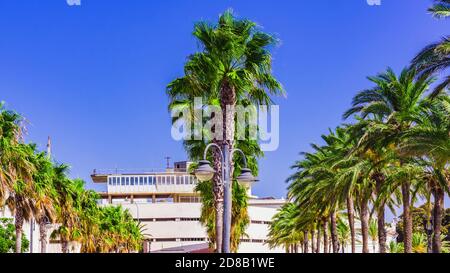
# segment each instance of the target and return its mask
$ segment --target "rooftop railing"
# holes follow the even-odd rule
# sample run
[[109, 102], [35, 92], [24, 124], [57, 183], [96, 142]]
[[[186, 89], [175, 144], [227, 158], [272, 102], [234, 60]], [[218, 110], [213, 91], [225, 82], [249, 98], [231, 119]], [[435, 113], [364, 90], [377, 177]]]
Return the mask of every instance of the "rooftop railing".
[[[171, 173], [166, 170], [167, 169], [157, 168], [151, 168], [131, 169], [122, 169], [117, 168], [113, 169], [94, 169], [92, 173], [92, 175], [115, 175], [113, 174], [120, 175], [130, 175], [143, 174], [164, 173]], [[186, 172], [186, 170], [184, 169], [172, 169], [174, 173], [175, 172]]]

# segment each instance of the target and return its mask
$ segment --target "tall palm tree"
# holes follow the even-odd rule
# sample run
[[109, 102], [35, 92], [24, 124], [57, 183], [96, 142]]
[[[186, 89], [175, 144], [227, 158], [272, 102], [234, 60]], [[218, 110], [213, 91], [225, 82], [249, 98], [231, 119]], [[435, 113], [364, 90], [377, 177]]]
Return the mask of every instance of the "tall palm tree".
[[[16, 237], [16, 252], [20, 253], [21, 251], [23, 228], [24, 221], [31, 221], [37, 214], [38, 209], [36, 205], [36, 194], [34, 186], [33, 175], [37, 171], [33, 163], [35, 154], [34, 153], [34, 146], [20, 143], [15, 148], [17, 157], [12, 159], [11, 164], [15, 165], [15, 170], [22, 170], [16, 177], [16, 180], [10, 193], [6, 201], [6, 203], [10, 210], [14, 215], [15, 219]], [[18, 162], [25, 162], [26, 166], [18, 166]]]
[[[390, 67], [386, 72], [374, 77], [369, 77], [369, 80], [376, 84], [374, 88], [362, 91], [353, 98], [353, 107], [348, 110], [344, 115], [346, 118], [358, 112], [363, 119], [369, 116], [381, 117], [380, 122], [377, 123], [368, 135], [373, 143], [386, 147], [390, 145], [398, 147], [401, 141], [401, 136], [405, 131], [413, 126], [413, 117], [423, 109], [423, 100], [425, 94], [433, 80], [432, 78], [424, 77], [416, 78], [418, 74], [415, 69], [404, 69], [398, 77]], [[412, 229], [411, 206], [411, 181], [404, 180], [400, 185], [402, 190], [403, 202], [405, 233], [405, 252], [409, 253], [412, 252]], [[400, 165], [404, 164], [407, 159], [400, 159]]]
[[68, 178], [67, 173], [69, 168], [66, 164], [55, 165], [54, 168], [55, 175], [53, 180], [55, 190], [57, 194], [56, 207], [57, 215], [56, 220], [60, 225], [51, 235], [52, 238], [59, 238], [61, 242], [61, 249], [63, 253], [67, 253], [69, 251], [68, 247], [69, 242], [74, 238], [76, 233], [78, 232], [76, 228], [78, 224], [79, 218], [76, 208], [79, 196], [77, 195], [80, 193], [79, 188], [74, 181]]
[[[201, 46], [201, 51], [190, 56], [185, 67], [185, 76], [174, 80], [168, 87], [168, 94], [172, 102], [197, 97], [204, 98], [208, 103], [211, 99], [217, 99], [222, 110], [222, 135], [212, 140], [223, 148], [226, 143], [230, 150], [234, 147], [235, 134], [234, 117], [226, 115], [233, 113], [237, 102], [245, 98], [256, 104], [271, 104], [269, 94], [278, 95], [284, 93], [281, 85], [273, 76], [271, 71], [272, 61], [269, 48], [277, 42], [273, 36], [259, 30], [255, 23], [245, 19], [236, 19], [231, 10], [227, 11], [221, 15], [217, 24], [213, 24], [206, 22], [200, 22], [195, 25], [193, 34]], [[214, 180], [214, 188], [217, 216], [221, 214], [223, 194], [220, 179], [216, 176]], [[216, 170], [220, 171], [220, 154], [215, 150], [213, 160]], [[216, 230], [216, 241], [220, 245], [221, 239], [221, 231]], [[217, 221], [215, 226], [219, 228], [221, 224]]]
[[53, 186], [53, 165], [48, 158], [46, 154], [35, 151], [35, 159], [33, 163], [35, 165], [36, 171], [33, 177], [33, 188], [35, 195], [34, 199], [36, 208], [36, 218], [39, 225], [41, 253], [46, 253], [47, 249], [47, 225], [55, 220], [56, 216], [55, 206], [56, 192]]
[[436, 253], [441, 253], [441, 230], [444, 208], [444, 202], [445, 192], [450, 193], [448, 178], [450, 158], [450, 139], [449, 135], [450, 127], [450, 100], [448, 95], [441, 95], [435, 99], [427, 102], [428, 106], [415, 116], [416, 125], [405, 132], [402, 137], [404, 140], [399, 149], [401, 153], [410, 156], [417, 156], [422, 157], [431, 170], [430, 181], [430, 185], [434, 198], [433, 220], [434, 225], [432, 249]]
[[[0, 101], [0, 177], [0, 206], [3, 206], [4, 201], [12, 190], [15, 182], [19, 173], [26, 174], [29, 181], [31, 179], [31, 172], [23, 172], [29, 168], [29, 162], [22, 161], [26, 158], [22, 157], [17, 146], [21, 142], [23, 127], [23, 118], [18, 114], [5, 108], [3, 103]], [[17, 160], [21, 160], [21, 162], [17, 162]], [[19, 166], [20, 170], [16, 169]]]

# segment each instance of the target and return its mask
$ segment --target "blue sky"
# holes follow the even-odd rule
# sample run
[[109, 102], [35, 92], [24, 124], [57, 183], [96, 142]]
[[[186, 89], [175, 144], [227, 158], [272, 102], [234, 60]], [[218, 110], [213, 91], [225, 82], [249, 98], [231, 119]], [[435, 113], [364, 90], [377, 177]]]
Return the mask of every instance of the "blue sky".
[[275, 100], [280, 106], [280, 147], [260, 161], [260, 181], [254, 192], [261, 196], [285, 196], [285, 180], [291, 173], [289, 167], [297, 159], [299, 151], [309, 151], [309, 142], [319, 142], [321, 134], [340, 123], [342, 114], [349, 106], [352, 97], [356, 92], [369, 86], [366, 76], [375, 74], [390, 66], [399, 71], [424, 46], [438, 39], [448, 32], [448, 22], [433, 20], [426, 10], [431, 1], [382, 0], [382, 6], [368, 6], [365, 0], [284, 1], [248, 0], [242, 1], [178, 0], [157, 1], [95, 0], [81, 0], [82, 6], [68, 6], [65, 0], [2, 0], [0, 4], [0, 100], [6, 101], [8, 108], [14, 109], [26, 116], [29, 121], [27, 139], [37, 143], [44, 150], [47, 136], [52, 136], [54, 157], [72, 166], [71, 176], [88, 180], [93, 168], [164, 168], [166, 155], [181, 161], [186, 158], [181, 144], [172, 140], [165, 87], [171, 80], [181, 75], [186, 56], [197, 50], [197, 45], [191, 34], [194, 22], [201, 20], [216, 20], [220, 13], [231, 6], [237, 15], [256, 21], [265, 31], [276, 34], [282, 42], [274, 51], [274, 73], [283, 84], [288, 94], [287, 98]]

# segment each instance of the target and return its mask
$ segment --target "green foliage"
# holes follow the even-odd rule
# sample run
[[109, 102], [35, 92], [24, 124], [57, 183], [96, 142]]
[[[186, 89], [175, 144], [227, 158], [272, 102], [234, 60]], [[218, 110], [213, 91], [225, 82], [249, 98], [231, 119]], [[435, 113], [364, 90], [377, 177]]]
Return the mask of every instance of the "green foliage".
[[448, 0], [434, 0], [434, 5], [427, 10], [435, 17], [438, 18], [446, 18], [450, 16], [450, 1]]
[[337, 231], [338, 239], [340, 246], [344, 249], [345, 249], [351, 239], [350, 228], [347, 222], [340, 217], [338, 218], [337, 227]]
[[[50, 237], [57, 238], [61, 241], [64, 253], [68, 251], [67, 246], [68, 242], [75, 241], [81, 243], [81, 252], [127, 252], [140, 250], [144, 239], [142, 227], [134, 221], [129, 213], [121, 208], [104, 208], [97, 205], [98, 194], [93, 191], [85, 190], [84, 181], [77, 179], [70, 179], [67, 174], [69, 167], [64, 164], [56, 164], [50, 159], [50, 155], [38, 151], [36, 144], [25, 144], [22, 136], [23, 126], [23, 118], [14, 112], [6, 109], [0, 103], [0, 204], [3, 208], [5, 203], [15, 215], [16, 219], [30, 220], [35, 218], [38, 223], [42, 220], [60, 224]], [[1, 221], [1, 251], [10, 252], [15, 245], [15, 230], [23, 228], [19, 225], [15, 226], [6, 220]], [[29, 241], [22, 235], [22, 252], [28, 248]]]
[[[413, 222], [413, 233], [426, 234], [424, 223], [424, 219], [428, 219], [429, 212], [427, 212], [427, 205], [425, 204], [419, 207], [414, 207], [411, 209]], [[450, 217], [450, 209], [446, 209], [444, 215], [442, 223], [442, 233], [446, 241], [450, 241], [449, 239]], [[403, 242], [404, 235], [403, 228], [403, 221], [398, 222], [396, 227], [396, 231], [398, 235], [397, 240], [399, 242]], [[400, 218], [404, 216], [400, 215]]]
[[389, 253], [403, 253], [404, 251], [404, 245], [403, 243], [399, 243], [394, 241], [391, 241], [389, 245]]
[[299, 243], [304, 239], [303, 234], [301, 230], [297, 228], [297, 221], [299, 213], [298, 207], [292, 203], [288, 203], [282, 207], [274, 217], [272, 223], [269, 228], [268, 241], [269, 247], [273, 248], [281, 246], [287, 248], [291, 245]]
[[[248, 197], [245, 188], [235, 181], [233, 184], [232, 195], [232, 212], [231, 235], [231, 251], [236, 252], [239, 246], [241, 239], [247, 236], [245, 232], [246, 229], [250, 223], [248, 212]], [[205, 226], [210, 242], [212, 248], [215, 243], [215, 217], [216, 211], [214, 207], [213, 183], [210, 181], [205, 181], [203, 182], [199, 182], [196, 187], [196, 191], [200, 192], [202, 200], [201, 217], [200, 222]]]
[[[15, 227], [13, 223], [13, 220], [9, 218], [0, 218], [0, 253], [10, 253], [15, 252], [15, 242], [16, 240]], [[21, 251], [23, 252], [27, 252], [29, 248], [29, 240], [25, 237], [27, 236], [23, 235], [22, 240], [22, 247]]]

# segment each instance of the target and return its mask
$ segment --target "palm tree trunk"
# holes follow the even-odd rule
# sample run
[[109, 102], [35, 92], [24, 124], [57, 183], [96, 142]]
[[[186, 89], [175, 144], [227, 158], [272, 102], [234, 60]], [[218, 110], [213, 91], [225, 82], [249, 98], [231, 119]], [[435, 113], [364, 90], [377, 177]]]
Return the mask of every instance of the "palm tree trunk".
[[445, 196], [444, 192], [441, 188], [437, 186], [433, 192], [434, 192], [434, 199], [435, 199], [433, 211], [434, 218], [433, 226], [433, 230], [434, 228], [432, 247], [433, 253], [441, 253], [442, 249], [441, 242], [441, 237], [442, 221], [444, 209], [444, 196]]
[[43, 217], [40, 217], [39, 222], [40, 239], [41, 247], [41, 253], [46, 253], [47, 251], [47, 224], [45, 220], [47, 218]]
[[324, 244], [324, 253], [328, 253], [329, 242], [328, 237], [328, 220], [325, 218], [323, 222], [323, 228], [324, 232], [323, 230]]
[[68, 241], [64, 239], [61, 239], [61, 249], [63, 254], [64, 252], [64, 254], [68, 253]]
[[387, 238], [385, 226], [385, 208], [383, 203], [377, 210], [377, 217], [378, 235], [379, 253], [386, 253], [387, 249], [386, 242]]
[[331, 237], [333, 249], [333, 253], [338, 253], [338, 242], [337, 229], [337, 225], [336, 212], [337, 211], [333, 210], [330, 217], [331, 225]]
[[407, 253], [412, 253], [412, 237], [413, 229], [412, 222], [410, 193], [410, 182], [404, 182], [401, 187], [402, 189], [403, 209], [403, 213], [404, 235], [404, 252]]
[[303, 252], [305, 253], [309, 253], [309, 242], [308, 233], [309, 233], [306, 229], [304, 232], [304, 241]]
[[222, 170], [221, 161], [221, 156], [220, 152], [215, 149], [213, 153], [214, 168], [216, 171], [213, 178], [214, 188], [213, 186], [214, 196], [214, 202], [216, 215], [215, 220], [215, 233], [216, 253], [222, 253], [223, 235], [223, 212], [224, 190], [223, 185], [221, 177], [221, 168]]
[[317, 224], [317, 231], [316, 246], [316, 253], [320, 253], [321, 241], [320, 223], [319, 221]]
[[317, 251], [315, 243], [315, 231], [313, 227], [311, 230], [311, 253], [317, 253]]
[[361, 221], [361, 228], [363, 244], [363, 248], [362, 252], [365, 253], [370, 253], [368, 245], [369, 239], [369, 231], [368, 233], [369, 227], [369, 216], [368, 203], [368, 199], [364, 198], [363, 197], [361, 204], [361, 211], [360, 215]]
[[427, 235], [427, 253], [432, 253], [433, 251], [433, 232], [430, 232], [430, 231], [427, 226], [432, 223], [432, 219], [433, 217], [432, 215], [434, 211], [433, 212], [433, 207], [431, 203], [431, 193], [433, 191], [428, 188], [426, 189], [429, 190], [430, 193], [427, 197], [427, 200], [425, 208], [426, 208], [426, 221], [427, 221], [424, 226], [424, 230], [426, 231]]
[[356, 243], [354, 219], [354, 205], [352, 196], [348, 196], [347, 199], [347, 207], [348, 219], [351, 237], [351, 249], [352, 253], [355, 253], [356, 251]]
[[[235, 127], [235, 122], [234, 115], [235, 117], [236, 94], [235, 89], [226, 79], [221, 83], [220, 94], [220, 104], [222, 112], [223, 139], [219, 140], [223, 143], [221, 144], [222, 150], [226, 149], [225, 143], [228, 147], [230, 155], [234, 147]], [[227, 186], [227, 190], [228, 194], [225, 196], [227, 204], [230, 206], [228, 215], [224, 215], [224, 219], [230, 226], [232, 222], [232, 213], [230, 213], [232, 210], [232, 200], [231, 196], [232, 192], [232, 185], [224, 184]], [[232, 156], [230, 156], [229, 165], [229, 174], [231, 178], [231, 183], [233, 183], [234, 163]], [[233, 236], [231, 233], [230, 235], [232, 238]]]
[[22, 247], [22, 242], [23, 226], [24, 220], [23, 216], [23, 212], [21, 208], [16, 208], [15, 215], [15, 229], [16, 235], [15, 248], [15, 252], [17, 253], [21, 253]]
[[[377, 217], [378, 235], [379, 253], [386, 253], [386, 242], [387, 238], [385, 226], [385, 202], [386, 201], [382, 200], [379, 205], [377, 209]], [[379, 173], [377, 173], [374, 178], [376, 182], [376, 193], [379, 197], [381, 190], [381, 189], [385, 180], [383, 174]]]

